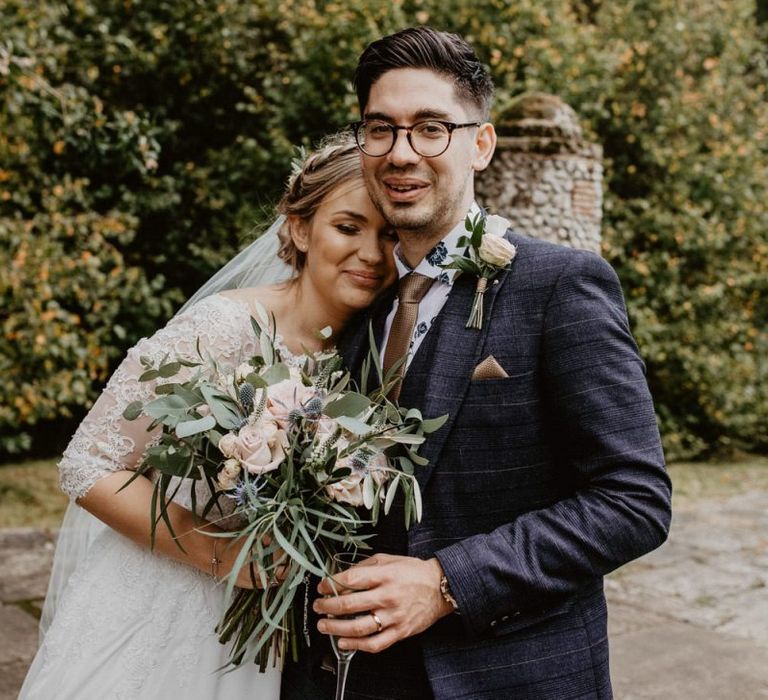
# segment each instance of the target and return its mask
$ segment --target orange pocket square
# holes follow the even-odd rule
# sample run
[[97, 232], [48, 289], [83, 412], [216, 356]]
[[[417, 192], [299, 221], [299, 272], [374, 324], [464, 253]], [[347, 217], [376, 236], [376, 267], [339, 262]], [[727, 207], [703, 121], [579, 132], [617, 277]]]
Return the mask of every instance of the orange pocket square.
[[503, 368], [492, 355], [490, 355], [477, 365], [473, 372], [472, 377], [472, 381], [506, 378], [509, 376]]

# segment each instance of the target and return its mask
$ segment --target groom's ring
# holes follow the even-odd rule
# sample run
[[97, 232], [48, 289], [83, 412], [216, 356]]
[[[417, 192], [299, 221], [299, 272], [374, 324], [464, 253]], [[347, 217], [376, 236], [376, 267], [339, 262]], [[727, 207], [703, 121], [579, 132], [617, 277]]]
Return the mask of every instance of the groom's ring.
[[375, 612], [371, 611], [370, 614], [376, 624], [377, 628], [376, 633], [380, 633], [383, 629], [383, 624], [378, 616]]

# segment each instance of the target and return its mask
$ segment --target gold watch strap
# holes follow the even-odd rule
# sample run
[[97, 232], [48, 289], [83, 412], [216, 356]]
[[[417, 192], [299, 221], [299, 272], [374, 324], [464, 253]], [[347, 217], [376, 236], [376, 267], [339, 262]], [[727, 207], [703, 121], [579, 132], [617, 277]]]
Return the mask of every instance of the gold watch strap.
[[449, 603], [452, 607], [454, 612], [459, 613], [458, 604], [455, 598], [451, 593], [446, 575], [442, 574], [440, 582], [440, 591], [445, 601]]

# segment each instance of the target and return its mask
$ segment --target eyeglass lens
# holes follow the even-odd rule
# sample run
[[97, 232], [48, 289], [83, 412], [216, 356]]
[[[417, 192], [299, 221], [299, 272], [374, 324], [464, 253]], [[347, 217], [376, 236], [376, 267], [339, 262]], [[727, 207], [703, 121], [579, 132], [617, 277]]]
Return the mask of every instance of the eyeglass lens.
[[[450, 132], [445, 126], [439, 122], [426, 121], [415, 124], [410, 130], [410, 145], [416, 153], [425, 157], [432, 157], [440, 154], [446, 150], [450, 141]], [[387, 122], [372, 120], [364, 122], [358, 127], [357, 138], [360, 148], [367, 154], [373, 156], [386, 155], [393, 147], [396, 139], [397, 129]]]

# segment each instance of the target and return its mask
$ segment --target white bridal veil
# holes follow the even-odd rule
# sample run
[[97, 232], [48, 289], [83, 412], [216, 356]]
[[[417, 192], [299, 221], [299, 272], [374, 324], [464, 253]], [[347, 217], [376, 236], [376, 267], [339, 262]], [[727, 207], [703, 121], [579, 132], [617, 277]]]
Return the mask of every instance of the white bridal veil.
[[[280, 245], [278, 234], [286, 219], [281, 214], [263, 234], [229, 261], [219, 270], [182, 306], [177, 315], [184, 312], [201, 300], [220, 291], [258, 286], [288, 280], [293, 274], [293, 269], [277, 256]], [[40, 621], [40, 636], [42, 640], [54, 617], [58, 602], [75, 570], [86, 560], [89, 547], [98, 535], [108, 526], [72, 501], [68, 507], [59, 532], [50, 579]]]

